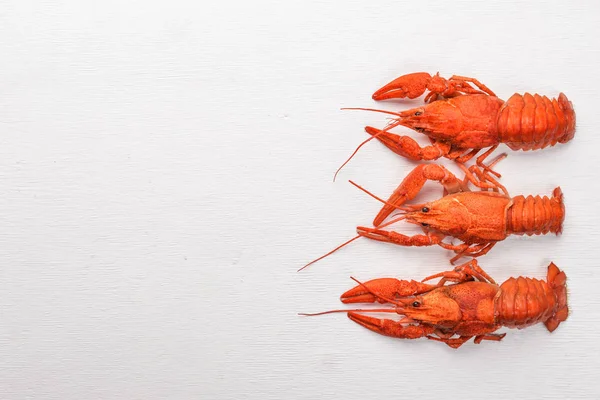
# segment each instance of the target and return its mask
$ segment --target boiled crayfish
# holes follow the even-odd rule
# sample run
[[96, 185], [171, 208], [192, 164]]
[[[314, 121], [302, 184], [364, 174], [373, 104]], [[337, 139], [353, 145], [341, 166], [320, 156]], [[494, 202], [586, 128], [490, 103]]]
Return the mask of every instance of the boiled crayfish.
[[[377, 100], [418, 97], [429, 91], [425, 98], [429, 104], [397, 113], [371, 109], [360, 109], [387, 113], [395, 117], [384, 130], [366, 126], [367, 132], [397, 154], [413, 160], [433, 160], [444, 157], [463, 163], [469, 160], [484, 148], [492, 147], [492, 151], [501, 143], [505, 143], [513, 150], [535, 150], [567, 142], [574, 137], [576, 120], [572, 104], [562, 92], [556, 100], [536, 94], [515, 94], [506, 101], [501, 100], [489, 89], [474, 78], [454, 76], [449, 79], [423, 72], [401, 76], [375, 92], [372, 97]], [[393, 134], [389, 130], [398, 126], [405, 126], [428, 136], [432, 144], [422, 148], [412, 137]], [[480, 166], [484, 159], [480, 157], [477, 162]]]
[[[354, 310], [338, 310], [306, 315], [317, 315], [334, 312], [346, 312], [349, 318], [364, 327], [380, 334], [397, 338], [410, 339], [425, 338], [443, 342], [456, 349], [475, 336], [475, 344], [485, 340], [500, 341], [506, 335], [494, 333], [501, 327], [521, 329], [542, 322], [551, 333], [568, 317], [566, 275], [552, 262], [548, 268], [546, 281], [523, 277], [511, 278], [499, 285], [480, 268], [475, 259], [452, 270], [428, 277], [422, 282], [383, 278], [362, 283], [340, 296], [343, 303], [388, 303], [394, 308]], [[367, 316], [363, 313], [394, 313], [405, 316], [398, 321]], [[437, 285], [423, 283], [433, 278], [441, 278]]]
[[[434, 164], [423, 164], [418, 166], [409, 174], [388, 199], [374, 220], [374, 228], [366, 227], [358, 227], [357, 232], [359, 236], [404, 246], [424, 246], [437, 245], [455, 252], [456, 256], [451, 259], [451, 263], [464, 256], [477, 257], [485, 254], [497, 243], [512, 234], [521, 235], [540, 235], [550, 233], [561, 234], [565, 213], [562, 191], [559, 187], [554, 189], [552, 197], [542, 196], [509, 196], [505, 188], [501, 185], [487, 172], [474, 165], [468, 168], [461, 166], [466, 175], [463, 182], [443, 166]], [[425, 234], [408, 236], [392, 231], [384, 230], [377, 227], [396, 209], [404, 210], [403, 215], [397, 219], [420, 225]], [[440, 199], [422, 204], [408, 205], [404, 203], [417, 195], [427, 180], [436, 181], [443, 185], [445, 195]], [[455, 237], [464, 243], [458, 245], [442, 242], [446, 236]], [[471, 191], [466, 184], [467, 180], [480, 187], [482, 191]]]
[[[396, 189], [386, 202], [359, 186], [355, 185], [384, 204], [372, 223], [374, 227], [357, 226], [357, 236], [347, 241], [333, 250], [303, 266], [300, 271], [328, 256], [357, 239], [361, 237], [403, 246], [427, 246], [438, 245], [443, 248], [454, 251], [456, 255], [450, 261], [453, 265], [460, 257], [478, 257], [486, 254], [499, 242], [511, 235], [542, 235], [550, 233], [560, 235], [565, 215], [565, 209], [561, 187], [555, 188], [551, 197], [543, 196], [520, 196], [511, 197], [505, 187], [492, 176], [490, 169], [500, 158], [488, 166], [484, 165], [483, 169], [474, 164], [469, 168], [459, 164], [466, 177], [461, 181], [450, 171], [441, 165], [433, 164], [421, 164], [414, 168]], [[438, 182], [444, 187], [444, 196], [438, 200], [421, 204], [405, 204], [409, 200], [415, 198], [428, 180]], [[421, 226], [424, 234], [409, 236], [382, 228], [402, 220]], [[444, 242], [445, 237], [453, 237], [463, 242], [458, 244]], [[385, 221], [395, 210], [402, 210], [393, 219]], [[470, 191], [469, 182], [482, 190]]]

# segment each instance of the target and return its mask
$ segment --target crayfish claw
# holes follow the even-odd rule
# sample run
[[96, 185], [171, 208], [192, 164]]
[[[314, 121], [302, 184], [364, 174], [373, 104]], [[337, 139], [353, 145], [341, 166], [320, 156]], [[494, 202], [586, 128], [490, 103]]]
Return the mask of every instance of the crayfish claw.
[[387, 84], [375, 92], [372, 96], [373, 100], [384, 100], [398, 98], [406, 98], [413, 99], [423, 95], [429, 83], [432, 78], [430, 74], [425, 72], [420, 72], [418, 73], [414, 73], [403, 75]]
[[349, 319], [370, 330], [383, 335], [397, 338], [410, 339], [415, 339], [423, 337], [434, 332], [434, 327], [419, 325], [411, 325], [403, 326], [400, 322], [388, 319], [382, 319], [366, 316], [356, 312], [349, 312], [348, 315]]
[[380, 278], [371, 280], [362, 284], [358, 285], [342, 294], [340, 298], [342, 302], [347, 304], [354, 303], [372, 303], [376, 302], [383, 303], [388, 303], [384, 298], [390, 299], [396, 298], [396, 288], [398, 287], [400, 280], [393, 278]]
[[372, 303], [376, 302], [388, 304], [389, 300], [396, 301], [402, 298], [416, 295], [424, 293], [433, 289], [437, 286], [411, 280], [401, 280], [394, 278], [380, 278], [374, 279], [356, 286], [343, 294], [340, 298], [342, 302], [347, 304], [354, 303]]
[[340, 301], [346, 304], [357, 303], [373, 303], [377, 301], [381, 303], [386, 303], [386, 301], [366, 291], [359, 286], [358, 286], [346, 292], [340, 296]]
[[357, 234], [361, 236], [366, 237], [370, 239], [386, 242], [390, 242], [390, 232], [381, 229], [358, 226], [357, 229]]
[[353, 321], [366, 328], [376, 332], [381, 333], [381, 331], [385, 325], [385, 321], [392, 321], [390, 320], [385, 320], [373, 317], [366, 316], [355, 312], [348, 312], [348, 317]]

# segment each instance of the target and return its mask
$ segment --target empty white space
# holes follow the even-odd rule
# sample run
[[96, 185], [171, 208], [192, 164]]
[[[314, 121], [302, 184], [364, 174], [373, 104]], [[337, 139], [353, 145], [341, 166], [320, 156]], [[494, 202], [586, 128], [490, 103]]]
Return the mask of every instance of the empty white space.
[[[0, 15], [0, 398], [5, 399], [442, 399], [578, 399], [599, 397], [600, 309], [600, 195], [599, 4], [593, 1], [341, 1], [120, 1], [1, 1]], [[399, 75], [417, 71], [477, 77], [504, 99], [525, 91], [553, 96], [565, 91], [577, 111], [577, 132], [573, 142], [536, 152], [513, 152], [497, 167], [510, 194], [549, 194], [556, 185], [564, 189], [567, 214], [562, 237], [510, 237], [479, 261], [497, 281], [520, 275], [543, 278], [550, 260], [567, 272], [571, 315], [552, 335], [542, 325], [510, 332], [502, 342], [467, 343], [458, 351], [428, 340], [403, 341], [377, 335], [349, 321], [344, 314], [307, 318], [296, 314], [340, 308], [339, 295], [353, 285], [349, 275], [364, 280], [386, 276], [416, 279], [449, 268], [450, 253], [440, 248], [403, 248], [362, 239], [299, 274], [296, 269], [354, 235], [356, 225], [370, 224], [380, 205], [347, 183], [349, 178], [386, 197], [415, 165], [371, 141], [332, 183], [333, 172], [365, 137], [364, 125], [384, 126], [385, 115], [343, 110], [339, 107], [376, 107], [399, 111], [423, 101], [375, 103], [370, 93]], [[427, 196], [434, 199], [442, 190], [428, 183]], [[442, 163], [458, 174], [457, 167], [443, 159]], [[416, 138], [419, 133], [398, 129]]]

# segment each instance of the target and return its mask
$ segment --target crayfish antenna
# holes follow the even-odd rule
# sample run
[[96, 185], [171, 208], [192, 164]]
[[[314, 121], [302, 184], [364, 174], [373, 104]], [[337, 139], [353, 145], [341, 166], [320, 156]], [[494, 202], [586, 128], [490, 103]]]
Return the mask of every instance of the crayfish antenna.
[[354, 107], [344, 107], [346, 108], [341, 108], [341, 110], [354, 110], [365, 111], [369, 111], [387, 114], [393, 115], [399, 117], [400, 117], [404, 116], [400, 113], [385, 110], [368, 108]]
[[352, 312], [376, 313], [383, 313], [385, 312], [390, 313], [394, 313], [397, 311], [393, 308], [381, 308], [377, 309], [343, 309], [331, 310], [322, 312], [314, 313], [298, 313], [298, 315], [303, 316], [317, 316], [335, 313]]
[[[358, 235], [343, 243], [327, 253], [312, 261], [308, 263], [296, 271], [298, 272], [302, 271], [309, 266], [323, 259], [356, 240], [360, 238], [363, 235]], [[406, 218], [405, 214], [400, 214], [399, 218], [394, 218], [387, 222], [379, 226], [378, 228], [381, 229], [390, 225]]]
[[399, 209], [403, 211], [413, 211], [409, 208], [401, 206], [397, 206], [390, 203], [377, 196], [361, 186], [357, 184], [351, 180], [349, 180], [349, 183], [356, 187], [368, 195], [384, 204], [394, 208]]
[[[358, 235], [354, 237], [343, 243], [327, 253], [301, 267], [301, 268], [296, 271], [299, 272], [303, 270], [309, 266], [325, 258], [330, 255], [354, 241], [361, 237], [363, 235]], [[391, 204], [385, 201], [353, 182], [354, 181], [349, 180], [349, 182], [374, 198], [386, 204], [398, 209], [405, 211], [412, 211], [412, 209], [405, 207], [398, 207]], [[397, 218], [393, 218], [387, 222], [379, 226], [378, 228], [381, 229], [406, 218], [405, 214], [399, 213]]]
[[[389, 123], [384, 129], [360, 143], [354, 151], [350, 156], [336, 171], [333, 178], [334, 183], [337, 177], [337, 176], [344, 166], [348, 164], [355, 155], [356, 155], [360, 148], [370, 141], [374, 139], [380, 135], [385, 133], [389, 130], [399, 125], [398, 121], [394, 121], [396, 122]], [[389, 111], [375, 109], [365, 108], [343, 108], [340, 110], [357, 110], [378, 112], [393, 115], [400, 118], [403, 116], [401, 114]]]
[[357, 153], [361, 147], [370, 141], [374, 139], [379, 135], [383, 133], [385, 131], [382, 131], [372, 136], [365, 140], [357, 146], [357, 147], [347, 160], [337, 169], [334, 175], [333, 180], [335, 182], [337, 176], [344, 166], [348, 164], [351, 160]]
[[348, 181], [348, 182], [357, 188], [370, 196], [375, 199], [383, 203], [388, 205], [393, 206], [381, 198], [377, 196], [361, 186], [351, 180]]
[[309, 266], [315, 263], [332, 254], [338, 250], [349, 244], [362, 236], [358, 235], [338, 246], [329, 252], [310, 262], [305, 265], [296, 271], [299, 272], [303, 270]]

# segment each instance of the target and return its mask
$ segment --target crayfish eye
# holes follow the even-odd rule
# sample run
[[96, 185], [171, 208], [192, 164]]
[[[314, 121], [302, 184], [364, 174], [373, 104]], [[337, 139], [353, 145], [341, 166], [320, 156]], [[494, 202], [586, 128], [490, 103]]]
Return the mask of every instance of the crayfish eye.
[[420, 111], [416, 111], [414, 115], [417, 116], [423, 115], [422, 114], [422, 112]]
[[425, 213], [429, 212], [430, 209], [427, 207], [423, 207], [421, 211]]
[[421, 223], [422, 226], [427, 227], [430, 225], [427, 223], [423, 223], [425, 222]]
[[412, 307], [420, 307], [421, 303], [419, 301], [415, 301], [412, 303]]

